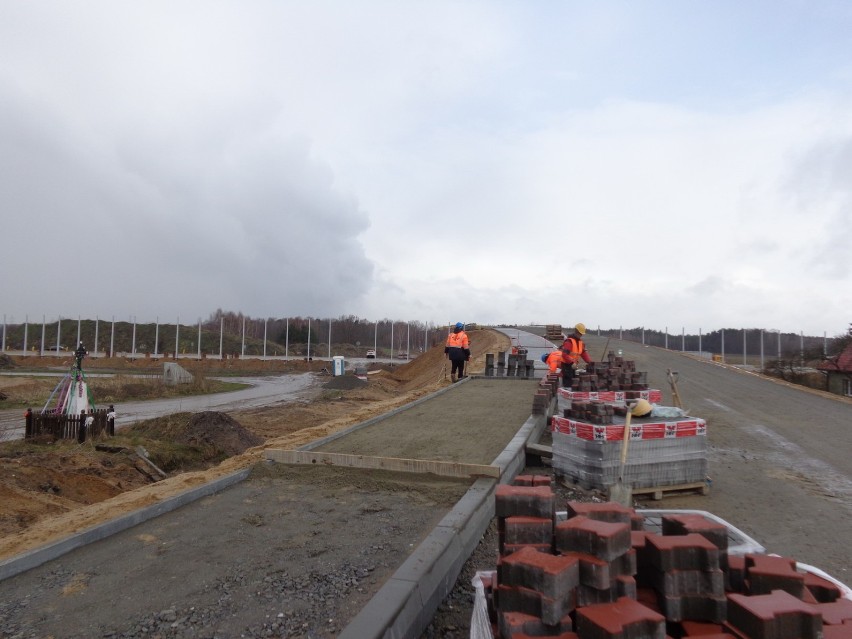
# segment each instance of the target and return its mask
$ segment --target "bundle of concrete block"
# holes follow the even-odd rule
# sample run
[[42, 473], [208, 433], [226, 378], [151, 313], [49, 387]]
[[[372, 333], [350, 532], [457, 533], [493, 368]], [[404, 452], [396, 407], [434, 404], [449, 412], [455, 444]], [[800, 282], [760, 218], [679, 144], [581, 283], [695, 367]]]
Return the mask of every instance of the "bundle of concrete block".
[[[707, 474], [707, 451], [706, 422], [700, 418], [689, 417], [676, 420], [665, 421], [655, 419], [632, 422], [628, 436], [630, 440], [623, 479], [624, 483], [635, 489], [684, 485], [704, 482]], [[551, 421], [553, 460], [553, 471], [587, 490], [605, 491], [617, 482], [620, 472], [625, 424], [596, 424], [569, 418], [554, 416]]]
[[729, 557], [727, 527], [696, 514], [663, 515], [662, 533], [643, 530], [644, 518], [633, 510], [612, 502], [596, 503], [568, 502], [565, 519], [557, 519], [554, 494], [546, 477], [520, 476], [514, 485], [499, 485], [496, 490], [499, 543], [498, 568], [484, 579], [492, 635], [502, 639], [545, 637], [564, 639], [675, 639], [700, 636], [704, 639], [852, 639], [852, 600], [846, 599], [837, 583], [813, 574], [799, 572], [793, 559], [754, 554]]
[[648, 390], [647, 372], [636, 370], [635, 360], [626, 360], [610, 351], [605, 362], [591, 362], [586, 365], [585, 371], [579, 371], [572, 381], [571, 386], [573, 390], [582, 392], [599, 391]]

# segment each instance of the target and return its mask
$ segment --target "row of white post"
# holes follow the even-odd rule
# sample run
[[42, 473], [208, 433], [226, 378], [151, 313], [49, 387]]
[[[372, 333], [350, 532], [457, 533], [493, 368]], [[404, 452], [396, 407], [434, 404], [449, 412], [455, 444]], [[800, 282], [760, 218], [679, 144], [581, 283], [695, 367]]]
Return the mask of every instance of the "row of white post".
[[[779, 330], [768, 330], [760, 329], [760, 367], [764, 369], [765, 361], [765, 352], [764, 339], [765, 333], [773, 334], [777, 334], [777, 358], [781, 360], [781, 338], [782, 332]], [[747, 331], [742, 329], [743, 337], [743, 348], [742, 352], [743, 360], [743, 365], [747, 365]], [[724, 361], [726, 355], [725, 344], [725, 330], [721, 328], [721, 356]], [[804, 335], [802, 330], [799, 334], [800, 340], [800, 359], [804, 361]], [[698, 332], [699, 344], [698, 353], [702, 355], [703, 351], [702, 340], [704, 336], [700, 327]], [[823, 339], [823, 355], [827, 354], [828, 344], [827, 332], [824, 332]], [[686, 338], [685, 327], [682, 327], [681, 342], [681, 351], [685, 351], [685, 342]], [[665, 341], [664, 348], [669, 350], [669, 335], [668, 326], [665, 329]], [[645, 329], [642, 327], [641, 336], [641, 343], [645, 346]], [[619, 339], [623, 339], [623, 328], [619, 327]], [[600, 327], [598, 327], [598, 332], [600, 335]]]
[[[95, 325], [95, 345], [91, 356], [106, 355], [106, 351], [98, 353], [100, 319], [96, 316]], [[136, 348], [136, 316], [131, 319], [132, 325], [132, 343], [130, 356], [134, 359], [137, 355]], [[43, 315], [39, 355], [44, 355], [46, 340], [46, 317]], [[109, 357], [114, 357], [115, 321], [114, 315], [110, 321], [111, 329], [110, 336]], [[410, 359], [411, 343], [411, 323], [406, 322], [406, 359]], [[27, 315], [25, 319], [22, 354], [27, 355], [29, 320]], [[158, 352], [160, 323], [157, 317], [155, 330], [154, 351], [153, 356], [158, 357], [162, 354]], [[331, 359], [333, 320], [328, 320], [328, 332], [327, 357]], [[0, 344], [0, 352], [7, 351], [7, 322], [4, 314], [3, 321], [2, 346]], [[242, 323], [241, 357], [245, 357], [246, 341], [246, 319], [244, 315]], [[179, 354], [180, 320], [178, 316], [175, 325], [175, 357]], [[219, 358], [223, 358], [224, 317], [220, 321]], [[289, 358], [289, 318], [286, 318], [285, 339], [285, 359]], [[202, 357], [201, 345], [202, 323], [200, 318], [198, 322], [197, 359]], [[263, 359], [267, 359], [267, 331], [268, 319], [264, 319]], [[311, 359], [311, 318], [308, 319], [307, 359]], [[60, 343], [62, 317], [57, 319], [56, 351], [60, 351]], [[391, 322], [390, 345], [391, 359], [396, 355], [394, 344], [394, 322]], [[427, 328], [424, 332], [423, 352], [429, 349], [429, 334], [432, 328]], [[374, 333], [374, 351], [378, 352], [378, 326], [379, 322], [375, 322]], [[81, 340], [81, 317], [77, 318], [77, 339], [75, 349]]]

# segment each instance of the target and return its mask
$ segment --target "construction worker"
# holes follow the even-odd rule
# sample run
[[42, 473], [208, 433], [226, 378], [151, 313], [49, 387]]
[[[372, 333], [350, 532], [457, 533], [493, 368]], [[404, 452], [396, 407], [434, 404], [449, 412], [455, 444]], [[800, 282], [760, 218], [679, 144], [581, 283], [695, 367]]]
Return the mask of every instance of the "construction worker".
[[465, 362], [470, 360], [469, 338], [465, 332], [463, 323], [457, 322], [448, 336], [444, 352], [450, 360], [452, 364], [451, 371], [451, 378], [454, 383], [459, 379], [464, 378]]
[[562, 354], [561, 350], [554, 350], [550, 352], [542, 354], [541, 361], [547, 365], [550, 373], [558, 373], [562, 364]]
[[575, 325], [573, 333], [564, 341], [561, 347], [562, 359], [561, 367], [562, 369], [562, 386], [565, 388], [570, 388], [575, 374], [577, 361], [581, 358], [587, 363], [591, 363], [592, 360], [588, 353], [582, 340], [583, 335], [586, 333], [586, 327], [582, 322]]

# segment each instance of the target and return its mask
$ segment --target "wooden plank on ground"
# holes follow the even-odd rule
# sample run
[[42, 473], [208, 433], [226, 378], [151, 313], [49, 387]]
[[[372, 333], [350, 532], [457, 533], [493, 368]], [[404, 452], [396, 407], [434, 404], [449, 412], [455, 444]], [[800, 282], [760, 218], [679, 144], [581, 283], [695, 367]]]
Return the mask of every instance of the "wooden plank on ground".
[[540, 444], [534, 443], [528, 443], [524, 446], [527, 453], [547, 458], [552, 458], [552, 447]]
[[418, 473], [431, 473], [439, 476], [463, 478], [474, 477], [491, 477], [499, 479], [501, 470], [498, 466], [427, 460], [366, 456], [362, 455], [276, 449], [266, 449], [265, 458], [281, 463], [292, 464], [317, 464], [358, 468], [379, 469], [391, 471]]

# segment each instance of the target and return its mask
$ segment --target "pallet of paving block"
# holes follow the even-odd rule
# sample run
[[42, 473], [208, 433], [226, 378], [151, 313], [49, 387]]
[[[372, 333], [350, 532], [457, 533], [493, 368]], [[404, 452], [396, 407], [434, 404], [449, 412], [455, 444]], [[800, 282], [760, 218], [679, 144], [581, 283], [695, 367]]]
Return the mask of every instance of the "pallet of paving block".
[[650, 487], [632, 488], [632, 493], [634, 497], [643, 496], [648, 496], [652, 499], [658, 501], [666, 497], [676, 496], [685, 493], [697, 492], [705, 496], [709, 494], [709, 484], [705, 481], [655, 487]]
[[355, 468], [378, 469], [390, 471], [432, 474], [445, 477], [466, 478], [482, 477], [500, 479], [501, 470], [499, 466], [428, 460], [369, 456], [354, 454], [331, 453], [327, 452], [269, 449], [264, 452], [267, 459], [281, 463], [292, 464], [338, 466]]

